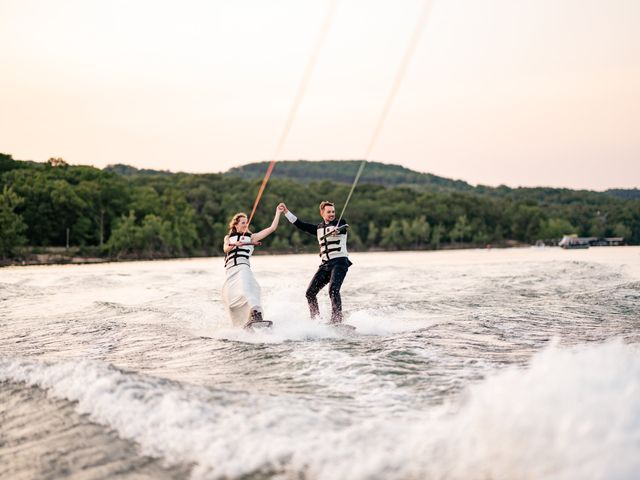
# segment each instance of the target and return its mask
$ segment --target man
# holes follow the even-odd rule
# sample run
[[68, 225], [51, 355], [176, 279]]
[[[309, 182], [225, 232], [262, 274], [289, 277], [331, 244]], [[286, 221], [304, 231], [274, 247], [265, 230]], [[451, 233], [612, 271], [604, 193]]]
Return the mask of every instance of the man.
[[319, 315], [317, 296], [318, 292], [329, 283], [329, 295], [332, 307], [331, 323], [341, 323], [343, 319], [340, 289], [349, 268], [352, 264], [348, 258], [347, 247], [347, 224], [342, 218], [339, 225], [336, 219], [335, 204], [324, 200], [319, 207], [323, 221], [316, 225], [304, 222], [298, 219], [293, 213], [289, 211], [284, 203], [279, 204], [283, 207], [286, 218], [299, 229], [314, 236], [318, 239], [320, 250], [321, 264], [306, 290], [306, 295], [312, 320]]

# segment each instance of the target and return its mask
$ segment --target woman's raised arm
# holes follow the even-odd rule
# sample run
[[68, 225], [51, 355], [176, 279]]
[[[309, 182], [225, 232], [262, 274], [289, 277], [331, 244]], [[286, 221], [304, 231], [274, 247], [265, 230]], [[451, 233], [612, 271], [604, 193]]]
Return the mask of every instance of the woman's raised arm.
[[251, 236], [251, 242], [258, 242], [265, 238], [272, 233], [277, 229], [281, 213], [284, 209], [279, 205], [276, 209], [275, 215], [271, 225], [268, 227], [256, 233]]

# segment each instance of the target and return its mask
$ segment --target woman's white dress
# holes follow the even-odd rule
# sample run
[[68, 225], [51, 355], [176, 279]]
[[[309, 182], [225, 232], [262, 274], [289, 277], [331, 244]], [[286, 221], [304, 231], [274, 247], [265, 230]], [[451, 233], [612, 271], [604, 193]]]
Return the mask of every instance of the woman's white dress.
[[[261, 294], [261, 289], [254, 276], [250, 266], [250, 260], [254, 247], [250, 245], [244, 245], [229, 252], [225, 258], [225, 266], [226, 278], [222, 288], [222, 300], [229, 314], [233, 326], [240, 327], [244, 326], [249, 320], [251, 309], [262, 311], [260, 298]], [[249, 243], [251, 240], [249, 236], [242, 236], [238, 234], [232, 234], [229, 239], [235, 243]]]

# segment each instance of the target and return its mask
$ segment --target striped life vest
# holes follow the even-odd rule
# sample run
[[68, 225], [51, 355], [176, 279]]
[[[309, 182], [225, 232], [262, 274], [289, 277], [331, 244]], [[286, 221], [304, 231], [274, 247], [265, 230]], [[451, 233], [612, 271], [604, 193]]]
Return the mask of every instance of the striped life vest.
[[[250, 266], [250, 257], [254, 250], [254, 245], [246, 245], [244, 246], [234, 248], [227, 253], [225, 257], [225, 268], [228, 269], [238, 265], [246, 265]], [[229, 236], [229, 243], [242, 243], [251, 242], [251, 234], [248, 233], [244, 235], [239, 233], [234, 233]]]
[[336, 220], [328, 224], [323, 222], [317, 226], [317, 237], [320, 249], [320, 256], [323, 263], [335, 258], [348, 257], [347, 246], [347, 233], [342, 233], [336, 236], [324, 236], [336, 228]]

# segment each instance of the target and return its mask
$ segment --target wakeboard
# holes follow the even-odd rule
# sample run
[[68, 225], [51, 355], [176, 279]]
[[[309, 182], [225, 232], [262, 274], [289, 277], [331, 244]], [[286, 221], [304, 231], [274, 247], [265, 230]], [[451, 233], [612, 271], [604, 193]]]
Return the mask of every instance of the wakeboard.
[[271, 321], [263, 320], [261, 321], [256, 321], [247, 323], [243, 328], [246, 330], [253, 331], [265, 330], [271, 328], [273, 324], [273, 322]]

